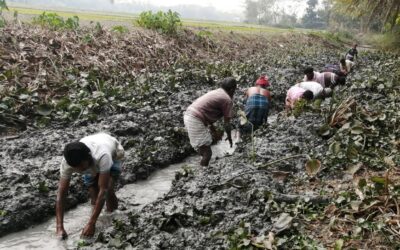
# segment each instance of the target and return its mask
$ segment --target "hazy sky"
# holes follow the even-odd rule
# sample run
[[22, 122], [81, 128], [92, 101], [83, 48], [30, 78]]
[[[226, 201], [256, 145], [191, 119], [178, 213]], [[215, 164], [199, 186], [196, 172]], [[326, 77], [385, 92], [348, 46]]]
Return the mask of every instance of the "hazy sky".
[[[152, 4], [160, 6], [172, 6], [176, 5], [189, 4], [205, 6], [213, 6], [217, 9], [221, 11], [238, 13], [242, 13], [243, 11], [244, 4], [244, 0], [213, 0], [215, 1], [207, 0], [201, 0], [203, 1], [195, 0], [143, 0], [139, 2], [142, 2]], [[130, 2], [130, 0], [117, 0], [114, 2]]]
[[[220, 11], [233, 13], [242, 15], [244, 11], [245, 0], [201, 0], [203, 1], [195, 0], [135, 0], [139, 2], [152, 4], [158, 6], [166, 6], [183, 5], [181, 4], [190, 5], [212, 6]], [[277, 5], [281, 8], [285, 9], [287, 12], [291, 13], [295, 12], [298, 15], [302, 15], [306, 6], [306, 0], [277, 0]], [[130, 2], [133, 0], [115, 0], [116, 3], [121, 2]]]

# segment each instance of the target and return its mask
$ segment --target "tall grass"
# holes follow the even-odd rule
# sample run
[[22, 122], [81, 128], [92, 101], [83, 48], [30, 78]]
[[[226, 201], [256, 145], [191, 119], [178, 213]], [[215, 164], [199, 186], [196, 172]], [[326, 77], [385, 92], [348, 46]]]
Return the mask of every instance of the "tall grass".
[[366, 42], [381, 50], [394, 51], [400, 53], [400, 32], [393, 32], [395, 33], [375, 34], [370, 34], [365, 37]]

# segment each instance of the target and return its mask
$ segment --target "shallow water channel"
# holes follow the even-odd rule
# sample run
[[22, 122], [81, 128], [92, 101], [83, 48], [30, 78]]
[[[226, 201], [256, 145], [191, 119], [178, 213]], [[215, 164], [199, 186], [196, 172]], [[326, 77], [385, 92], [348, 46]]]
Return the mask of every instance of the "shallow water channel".
[[[85, 203], [65, 213], [64, 220], [64, 227], [69, 235], [68, 239], [64, 241], [58, 240], [55, 236], [55, 216], [46, 222], [28, 229], [0, 238], [0, 249], [69, 249], [76, 248], [80, 235], [81, 231], [88, 220], [91, 212], [91, 207], [89, 203]], [[161, 197], [169, 191], [176, 172], [186, 165], [195, 167], [199, 167], [200, 156], [190, 156], [180, 163], [171, 165], [155, 172], [146, 180], [127, 185], [117, 191], [117, 196], [124, 207], [135, 207], [137, 210]], [[110, 214], [103, 212], [100, 216], [97, 223], [96, 228], [97, 233], [112, 224], [112, 219], [118, 217], [122, 212], [118, 210]], [[229, 143], [223, 140], [212, 148], [213, 152], [213, 161], [216, 157], [220, 158], [228, 154], [232, 154], [235, 148], [230, 148]], [[238, 140], [238, 133], [234, 132], [233, 137], [234, 142]]]

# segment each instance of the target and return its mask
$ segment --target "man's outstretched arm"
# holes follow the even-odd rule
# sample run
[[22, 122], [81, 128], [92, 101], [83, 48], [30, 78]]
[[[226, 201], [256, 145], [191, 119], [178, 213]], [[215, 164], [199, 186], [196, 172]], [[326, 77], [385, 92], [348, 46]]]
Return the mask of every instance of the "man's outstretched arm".
[[56, 202], [56, 235], [61, 238], [64, 239], [68, 236], [65, 230], [63, 225], [64, 211], [65, 196], [66, 196], [69, 186], [70, 180], [65, 178], [61, 178], [59, 182], [57, 197]]

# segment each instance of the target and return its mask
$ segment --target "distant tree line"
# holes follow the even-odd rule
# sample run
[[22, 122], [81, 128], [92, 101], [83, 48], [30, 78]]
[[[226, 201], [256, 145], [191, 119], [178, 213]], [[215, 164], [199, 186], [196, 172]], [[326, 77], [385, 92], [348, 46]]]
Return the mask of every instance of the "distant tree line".
[[400, 0], [334, 0], [334, 7], [335, 11], [338, 15], [345, 16], [351, 16], [352, 21], [357, 23], [358, 28], [362, 31], [369, 31], [392, 32], [394, 33], [399, 32], [400, 26]]
[[[322, 8], [317, 8], [318, 0], [308, 0], [306, 10], [304, 16], [297, 16], [293, 9], [292, 13], [288, 13], [285, 6], [281, 6], [283, 1], [271, 0], [245, 0], [245, 21], [249, 23], [254, 23], [258, 24], [282, 27], [293, 27], [316, 28], [327, 28], [329, 21], [329, 14], [332, 6], [331, 1], [327, 0], [322, 1]], [[298, 3], [305, 2], [301, 0], [295, 1], [295, 0], [291, 2]]]
[[29, 5], [33, 6], [77, 9], [91, 11], [100, 11], [128, 13], [134, 13], [138, 14], [144, 11], [168, 11], [168, 9], [172, 9], [174, 11], [179, 12], [182, 18], [202, 19], [211, 20], [240, 21], [236, 14], [222, 12], [211, 6], [203, 6], [184, 4], [171, 7], [162, 7], [147, 3], [146, 1], [117, 2], [112, 0], [6, 0], [10, 3], [16, 3]]
[[285, 12], [284, 8], [278, 5], [282, 5], [282, 1], [272, 0], [245, 0], [245, 22], [275, 26], [300, 27], [322, 29], [327, 28], [335, 30], [358, 30], [362, 32], [366, 32], [370, 31], [377, 32], [390, 32], [395, 34], [400, 33], [400, 0], [299, 0], [294, 2], [301, 2], [306, 3], [306, 8], [305, 13], [301, 16], [297, 16], [293, 13], [289, 13]]

